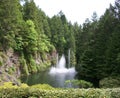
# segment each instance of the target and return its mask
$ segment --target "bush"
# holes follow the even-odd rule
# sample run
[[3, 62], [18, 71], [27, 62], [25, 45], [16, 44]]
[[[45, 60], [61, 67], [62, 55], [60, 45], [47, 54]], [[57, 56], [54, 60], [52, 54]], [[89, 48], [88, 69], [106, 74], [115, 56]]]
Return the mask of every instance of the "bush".
[[15, 71], [15, 67], [13, 66], [9, 68], [8, 71], [9, 74], [13, 74]]
[[120, 87], [120, 78], [118, 77], [109, 77], [102, 79], [99, 84], [101, 88], [113, 88]]
[[45, 89], [50, 90], [55, 89], [53, 87], [47, 84], [37, 84], [30, 87], [34, 88]]
[[35, 73], [39, 70], [37, 70], [37, 66], [34, 59], [32, 58], [34, 57], [30, 57], [30, 58], [29, 70], [31, 70], [31, 73]]
[[73, 87], [85, 88], [89, 88], [93, 87], [93, 84], [87, 81], [83, 80], [79, 80], [75, 79], [76, 80], [67, 80], [65, 83], [66, 85], [70, 83], [74, 86]]
[[21, 56], [20, 60], [21, 66], [22, 64], [21, 69], [23, 74], [28, 75], [29, 75], [28, 67], [25, 59], [24, 60], [24, 56]]
[[114, 88], [116, 89], [112, 89], [111, 92], [111, 98], [120, 98], [120, 88]]
[[10, 82], [6, 83], [2, 86], [0, 88], [0, 98], [120, 98], [120, 88], [106, 89], [96, 89], [92, 88], [88, 89], [65, 89], [61, 88], [63, 89], [52, 88], [51, 86], [44, 84], [42, 85], [40, 84], [32, 86], [28, 86], [25, 84], [23, 84], [19, 86], [14, 85]]

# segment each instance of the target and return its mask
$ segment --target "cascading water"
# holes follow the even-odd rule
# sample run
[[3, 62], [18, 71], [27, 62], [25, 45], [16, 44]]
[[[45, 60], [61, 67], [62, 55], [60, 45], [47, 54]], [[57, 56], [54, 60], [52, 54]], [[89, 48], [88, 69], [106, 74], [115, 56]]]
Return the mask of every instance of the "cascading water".
[[65, 57], [63, 54], [57, 65], [55, 66], [57, 67], [53, 67], [51, 68], [49, 73], [51, 74], [60, 73], [76, 73], [75, 68], [74, 67], [68, 68], [64, 67], [66, 66], [66, 62]]
[[69, 83], [65, 81], [69, 80], [67, 81], [73, 80], [76, 74], [75, 68], [73, 67], [68, 68], [64, 67], [66, 66], [66, 62], [65, 57], [63, 54], [60, 60], [57, 59], [59, 59], [57, 54], [56, 59], [56, 66], [52, 67], [51, 68], [49, 71], [42, 72], [38, 74], [34, 75], [34, 73], [31, 77], [31, 75], [24, 78], [25, 79], [23, 83], [26, 83], [30, 85], [41, 83], [44, 84], [42, 83], [48, 84], [54, 87], [70, 88], [74, 88], [72, 87], [76, 88], [78, 86], [76, 86], [71, 82]]
[[[57, 58], [57, 62], [58, 62], [55, 67], [51, 67], [50, 72], [49, 70], [49, 75], [54, 79], [51, 81], [57, 81], [55, 82], [57, 86], [58, 85], [60, 87], [66, 87], [70, 88], [74, 86], [71, 85], [71, 83], [67, 85], [65, 85], [65, 82], [68, 80], [73, 80], [76, 74], [75, 68], [74, 67], [66, 68], [66, 60], [64, 55], [63, 54], [59, 61], [58, 60], [58, 55]], [[69, 63], [70, 61], [70, 50], [69, 52]]]
[[57, 53], [56, 61], [56, 65], [58, 65], [59, 57], [58, 58], [59, 55]]
[[66, 63], [65, 56], [63, 54], [62, 56], [56, 67], [61, 69], [65, 68]]
[[70, 48], [68, 51], [68, 68], [70, 68]]

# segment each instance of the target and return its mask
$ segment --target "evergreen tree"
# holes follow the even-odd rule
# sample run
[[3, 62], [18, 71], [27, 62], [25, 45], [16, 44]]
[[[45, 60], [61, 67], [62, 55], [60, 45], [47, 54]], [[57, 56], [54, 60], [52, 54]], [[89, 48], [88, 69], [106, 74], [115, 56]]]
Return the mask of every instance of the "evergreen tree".
[[113, 24], [112, 27], [113, 30], [111, 31], [113, 31], [111, 37], [110, 35], [110, 39], [108, 43], [108, 48], [106, 52], [106, 57], [107, 69], [107, 73], [113, 75], [119, 75], [119, 66], [120, 68], [119, 63], [119, 47], [120, 49], [119, 44], [119, 36], [120, 38], [119, 33], [120, 35], [119, 29], [120, 23], [119, 18], [120, 20], [120, 13], [119, 15], [120, 11], [120, 1], [118, 0], [116, 0], [115, 5], [116, 6], [112, 6], [111, 4], [110, 8], [110, 12], [112, 15], [114, 19], [115, 20], [111, 23]]
[[35, 52], [39, 49], [37, 47], [38, 35], [35, 29], [35, 25], [34, 24], [31, 20], [27, 20], [26, 23], [27, 27], [27, 31], [24, 33], [23, 37], [24, 47], [24, 51], [23, 49], [24, 53], [29, 54], [35, 54]]
[[[78, 56], [80, 55], [76, 55], [78, 60], [77, 63], [78, 74], [82, 79], [82, 77], [86, 79], [92, 80], [94, 83], [94, 80], [96, 80], [98, 85], [100, 79], [112, 75], [119, 75], [119, 54], [119, 33], [119, 17], [119, 11], [118, 6], [119, 4], [117, 0], [117, 6], [116, 8], [116, 4], [114, 8], [111, 4], [109, 9], [106, 9], [106, 11], [104, 15], [102, 16], [101, 17], [99, 21], [96, 18], [96, 16], [97, 15], [93, 14], [93, 22], [89, 22], [88, 20], [83, 24], [82, 33], [80, 34], [81, 38], [78, 43], [80, 43], [82, 42], [81, 46], [76, 49], [79, 49], [76, 53], [79, 51], [81, 52], [81, 57]], [[76, 44], [78, 45], [77, 42]], [[83, 37], [83, 41], [82, 39]]]
[[35, 4], [34, 0], [25, 0], [25, 3], [23, 7], [24, 11], [23, 9], [23, 16], [25, 21], [30, 20], [32, 20], [34, 22], [36, 31], [39, 33], [41, 33], [40, 29], [39, 31], [39, 26], [38, 13], [38, 9]]
[[0, 41], [4, 49], [6, 49], [10, 47], [14, 47], [15, 49], [16, 43], [16, 39], [15, 41], [16, 36], [18, 36], [20, 31], [22, 27], [21, 26], [23, 19], [22, 20], [21, 6], [19, 2], [19, 0], [11, 0], [13, 1], [9, 0], [1, 0], [0, 3], [0, 17], [1, 15], [0, 19], [1, 23], [0, 21]]
[[64, 46], [66, 42], [64, 36], [64, 29], [62, 25], [62, 22], [59, 16], [56, 16], [52, 17], [52, 18], [50, 22], [51, 36], [51, 41], [56, 48], [59, 54], [60, 52], [60, 54], [64, 53]]
[[[30, 19], [31, 20], [32, 20], [35, 25], [35, 29], [38, 34], [38, 40], [37, 38], [38, 42], [37, 40], [38, 53], [40, 53], [44, 54], [45, 52], [51, 50], [48, 48], [53, 47], [50, 43], [49, 40], [49, 38], [47, 38], [51, 36], [50, 31], [50, 29], [48, 23], [47, 18], [43, 11], [37, 7], [36, 6], [33, 0], [26, 0], [25, 4], [24, 5], [24, 18], [26, 21]], [[46, 35], [47, 35], [49, 36], [47, 37]]]

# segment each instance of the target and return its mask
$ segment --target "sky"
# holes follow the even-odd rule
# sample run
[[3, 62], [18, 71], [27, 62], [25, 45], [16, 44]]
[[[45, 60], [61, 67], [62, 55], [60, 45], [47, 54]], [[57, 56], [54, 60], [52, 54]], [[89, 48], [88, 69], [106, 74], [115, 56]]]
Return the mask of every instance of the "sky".
[[114, 5], [115, 0], [34, 0], [37, 6], [43, 10], [47, 16], [51, 17], [58, 14], [61, 10], [64, 13], [68, 21], [71, 21], [72, 23], [77, 22], [79, 24], [85, 23], [84, 22], [86, 19], [87, 18], [91, 19], [91, 17], [93, 14], [93, 12], [96, 12], [98, 17], [98, 18], [102, 15], [103, 15], [107, 7], [108, 9], [111, 2], [112, 5]]

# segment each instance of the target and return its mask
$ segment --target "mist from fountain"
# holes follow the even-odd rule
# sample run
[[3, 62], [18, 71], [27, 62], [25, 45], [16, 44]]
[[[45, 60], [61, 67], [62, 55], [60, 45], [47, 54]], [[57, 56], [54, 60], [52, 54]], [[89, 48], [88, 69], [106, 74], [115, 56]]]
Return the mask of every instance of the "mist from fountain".
[[[76, 89], [76, 85], [75, 87], [74, 84], [72, 84], [72, 82], [66, 84], [66, 81], [74, 80], [75, 78], [76, 72], [74, 67], [66, 68], [66, 60], [64, 55], [62, 55], [62, 56], [59, 61], [59, 57], [57, 53], [56, 60], [56, 64], [53, 68], [52, 66], [48, 72], [47, 70], [44, 72], [42, 72], [39, 74], [34, 75], [34, 74], [24, 78], [28, 80], [25, 80], [25, 84], [26, 82], [30, 85], [41, 83], [44, 84], [42, 83], [48, 84], [54, 87], [65, 88], [74, 88], [74, 86]], [[70, 62], [70, 58], [69, 56], [69, 60]], [[70, 51], [69, 52], [70, 54]]]
[[[62, 56], [58, 62], [55, 67], [51, 67], [51, 68], [49, 72], [51, 74], [64, 73], [71, 73], [75, 74], [76, 72], [74, 67], [66, 68], [66, 60], [64, 55], [62, 55]], [[58, 57], [57, 56], [57, 58], [58, 58]]]

